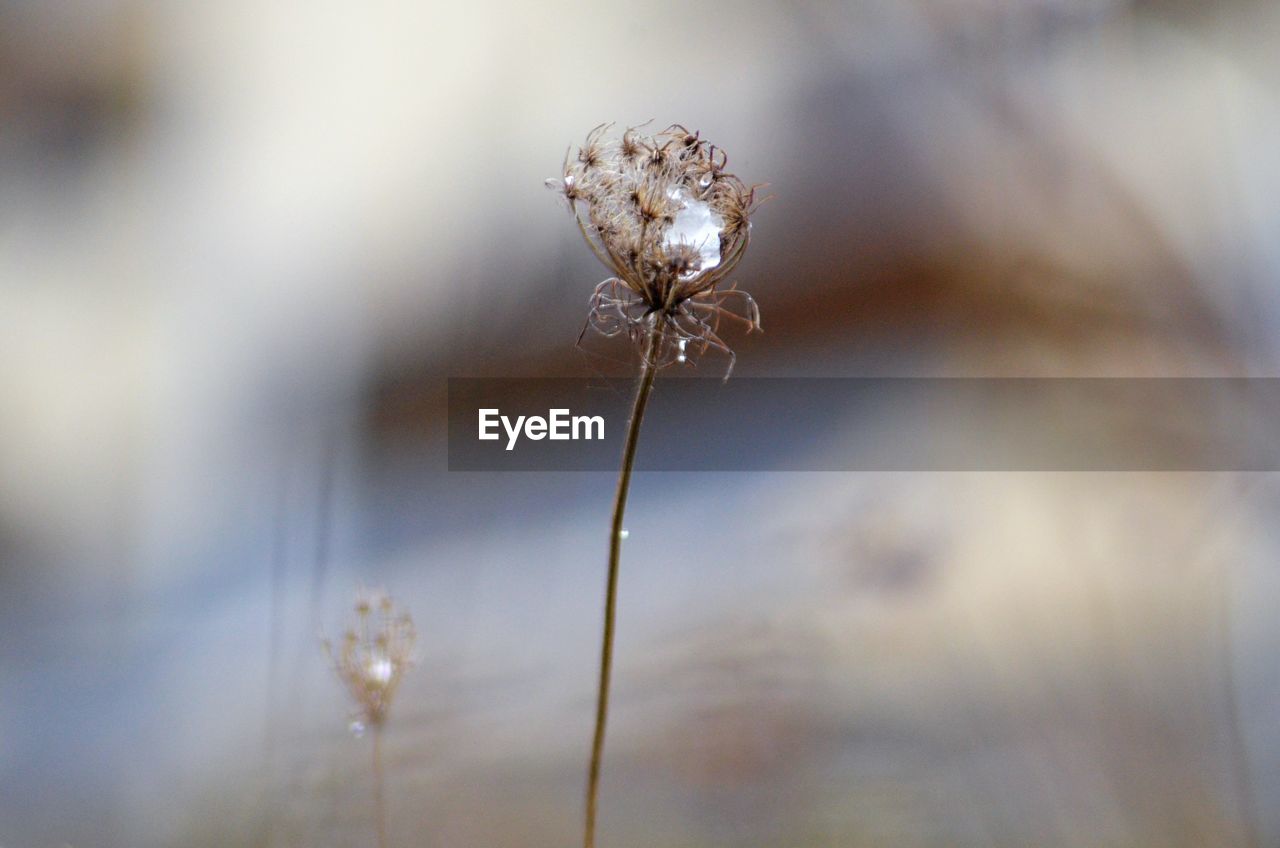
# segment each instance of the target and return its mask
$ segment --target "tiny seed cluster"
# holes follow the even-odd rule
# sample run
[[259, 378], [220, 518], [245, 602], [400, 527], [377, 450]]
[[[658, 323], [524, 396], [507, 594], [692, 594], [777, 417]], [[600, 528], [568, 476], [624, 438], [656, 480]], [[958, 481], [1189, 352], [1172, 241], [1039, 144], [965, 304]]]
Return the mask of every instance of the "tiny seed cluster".
[[327, 639], [324, 644], [336, 672], [355, 701], [363, 726], [377, 728], [385, 722], [391, 703], [405, 672], [411, 667], [413, 650], [416, 640], [416, 630], [409, 613], [397, 610], [390, 596], [380, 591], [360, 596], [355, 603], [356, 627], [347, 630], [340, 644], [336, 648]]
[[[654, 355], [656, 365], [687, 361], [688, 354], [713, 348], [729, 356], [730, 370], [735, 356], [717, 333], [721, 316], [741, 320], [750, 329], [759, 329], [759, 312], [749, 294], [720, 286], [741, 260], [750, 241], [750, 217], [756, 205], [755, 189], [725, 170], [728, 161], [725, 152], [679, 124], [649, 136], [632, 127], [617, 137], [609, 136], [610, 124], [595, 128], [575, 155], [567, 152], [560, 177], [546, 182], [564, 198], [590, 248], [614, 276], [596, 286], [586, 327], [610, 337], [624, 332], [640, 343], [659, 329]], [[676, 225], [680, 215], [701, 215], [706, 236], [688, 237]]]

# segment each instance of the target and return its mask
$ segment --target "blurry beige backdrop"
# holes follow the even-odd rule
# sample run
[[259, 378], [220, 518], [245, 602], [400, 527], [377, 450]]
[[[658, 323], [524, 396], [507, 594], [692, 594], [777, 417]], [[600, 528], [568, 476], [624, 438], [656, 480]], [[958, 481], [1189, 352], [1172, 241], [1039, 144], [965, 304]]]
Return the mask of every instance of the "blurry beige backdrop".
[[[542, 181], [597, 123], [682, 122], [729, 151], [731, 169], [777, 196], [754, 217], [753, 247], [734, 278], [760, 302], [766, 333], [738, 341], [738, 375], [1279, 376], [1280, 281], [1280, 10], [1270, 3], [949, 0], [837, 3], [51, 2], [0, 0], [0, 843], [4, 848], [372, 845], [367, 741], [347, 733], [349, 707], [318, 642], [341, 629], [358, 585], [385, 585], [418, 621], [419, 660], [396, 704], [386, 740], [392, 845], [561, 847], [576, 841], [591, 717], [611, 474], [450, 475], [442, 470], [445, 376], [582, 375], [607, 367], [573, 349], [591, 289], [604, 275]], [[600, 842], [608, 846], [1253, 846], [1280, 841], [1280, 625], [1275, 620], [1278, 484], [1269, 474], [640, 474], [632, 494]], [[796, 452], [823, 451], [779, 422], [778, 439]], [[867, 422], [830, 421], [828, 446]]]

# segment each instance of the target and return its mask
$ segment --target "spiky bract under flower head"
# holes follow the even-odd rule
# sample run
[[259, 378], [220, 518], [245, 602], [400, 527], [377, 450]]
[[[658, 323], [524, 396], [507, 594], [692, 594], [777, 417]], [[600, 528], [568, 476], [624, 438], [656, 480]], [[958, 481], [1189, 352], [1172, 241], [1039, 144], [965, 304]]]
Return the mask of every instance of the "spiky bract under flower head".
[[566, 200], [589, 247], [614, 275], [596, 287], [587, 326], [607, 336], [626, 333], [638, 341], [649, 337], [651, 328], [661, 325], [660, 342], [652, 353], [656, 365], [687, 361], [691, 353], [713, 348], [728, 355], [731, 369], [734, 355], [716, 333], [721, 316], [745, 321], [749, 329], [759, 329], [759, 313], [752, 298], [744, 292], [719, 287], [743, 257], [750, 238], [750, 216], [755, 206], [755, 190], [725, 170], [727, 158], [723, 151], [678, 124], [650, 136], [630, 127], [618, 137], [609, 136], [610, 125], [599, 126], [589, 134], [583, 147], [566, 154], [561, 177], [547, 181]]

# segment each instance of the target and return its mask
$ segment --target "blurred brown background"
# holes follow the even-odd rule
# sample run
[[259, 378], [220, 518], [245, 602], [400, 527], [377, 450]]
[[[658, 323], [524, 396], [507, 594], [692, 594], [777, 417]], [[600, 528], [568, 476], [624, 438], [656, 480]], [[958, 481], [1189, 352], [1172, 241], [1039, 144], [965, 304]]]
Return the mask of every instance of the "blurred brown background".
[[[573, 349], [592, 286], [605, 276], [542, 181], [597, 123], [682, 122], [729, 151], [731, 169], [777, 196], [756, 214], [753, 245], [735, 279], [761, 303], [765, 334], [737, 340], [738, 375], [1277, 376], [1280, 311], [1280, 9], [1269, 3], [966, 0], [758, 3], [174, 2], [0, 0], [0, 846], [348, 846], [372, 844], [367, 742], [346, 733], [348, 705], [319, 648], [319, 634], [340, 631], [358, 585], [385, 585], [419, 622], [419, 662], [394, 708], [386, 742], [393, 845], [562, 846], [576, 841], [591, 715], [612, 474], [449, 474], [442, 469], [445, 376], [583, 375], [606, 367]], [[1280, 844], [1280, 626], [1274, 621], [1277, 483], [1269, 474], [665, 474], [639, 475], [632, 493], [600, 841], [609, 846], [1244, 846]], [[779, 421], [778, 438], [798, 453], [824, 447], [795, 436]], [[829, 421], [832, 444], [865, 424]]]

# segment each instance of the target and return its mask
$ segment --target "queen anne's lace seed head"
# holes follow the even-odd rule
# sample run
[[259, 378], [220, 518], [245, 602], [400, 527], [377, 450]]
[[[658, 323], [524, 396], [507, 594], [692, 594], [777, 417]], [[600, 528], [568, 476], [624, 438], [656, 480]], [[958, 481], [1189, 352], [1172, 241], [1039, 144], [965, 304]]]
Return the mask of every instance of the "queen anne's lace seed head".
[[392, 700], [404, 674], [412, 664], [412, 654], [416, 638], [416, 630], [408, 612], [396, 610], [391, 597], [383, 592], [361, 593], [355, 604], [356, 626], [347, 630], [340, 644], [335, 646], [326, 639], [324, 644], [336, 672], [355, 701], [359, 715], [353, 726], [378, 727], [384, 723]]
[[649, 137], [633, 126], [616, 138], [609, 137], [610, 124], [594, 128], [576, 154], [567, 152], [560, 177], [546, 182], [564, 198], [590, 248], [615, 276], [596, 286], [586, 327], [611, 337], [625, 332], [637, 342], [647, 338], [655, 322], [662, 322], [661, 342], [653, 353], [657, 365], [688, 361], [691, 353], [713, 348], [729, 356], [729, 370], [735, 355], [717, 334], [720, 317], [740, 319], [751, 329], [759, 329], [759, 314], [753, 299], [744, 292], [719, 287], [744, 255], [750, 236], [750, 216], [755, 207], [755, 189], [724, 170], [728, 160], [723, 151], [677, 124]]

